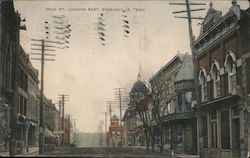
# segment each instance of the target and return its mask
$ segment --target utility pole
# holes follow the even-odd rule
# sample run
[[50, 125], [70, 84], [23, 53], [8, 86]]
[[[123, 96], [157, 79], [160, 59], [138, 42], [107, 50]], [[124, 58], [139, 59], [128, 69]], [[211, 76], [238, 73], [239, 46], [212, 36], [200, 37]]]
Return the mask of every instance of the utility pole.
[[[59, 119], [58, 117], [59, 121], [59, 131], [63, 130], [62, 129], [62, 119], [61, 121], [62, 113], [62, 105], [60, 100], [58, 101], [59, 109]], [[60, 141], [59, 142], [61, 148], [61, 146], [62, 134], [61, 136], [60, 134]]]
[[107, 106], [109, 113], [110, 117], [110, 121], [111, 121], [112, 115], [113, 105], [111, 105], [115, 103], [115, 101], [107, 101]]
[[196, 11], [201, 11], [206, 9], [204, 8], [194, 9], [190, 9], [190, 5], [206, 5], [206, 3], [190, 3], [189, 0], [185, 0], [185, 3], [170, 3], [170, 5], [184, 5], [186, 6], [186, 10], [173, 12], [173, 14], [183, 13], [185, 12], [187, 13], [187, 17], [174, 16], [176, 17], [174, 18], [181, 18], [188, 19], [188, 23], [189, 33], [190, 44], [192, 55], [193, 64], [194, 72], [194, 79], [195, 89], [195, 93], [197, 104], [197, 108], [198, 114], [197, 118], [198, 139], [197, 137], [198, 147], [198, 151], [199, 155], [200, 155], [202, 143], [200, 138], [201, 136], [201, 119], [200, 104], [199, 89], [199, 85], [197, 76], [198, 74], [197, 63], [195, 57], [195, 56], [197, 52], [196, 48], [194, 46], [194, 41], [195, 39], [193, 34], [192, 25], [192, 19], [202, 20], [205, 18], [199, 17], [193, 17], [191, 16], [191, 12]]
[[38, 47], [39, 48], [31, 48], [31, 50], [36, 51], [41, 51], [41, 53], [33, 53], [32, 51], [31, 55], [41, 55], [41, 57], [39, 58], [31, 58], [31, 60], [37, 60], [41, 61], [41, 76], [40, 95], [40, 117], [39, 136], [39, 154], [43, 154], [44, 138], [44, 110], [43, 106], [44, 94], [44, 71], [45, 61], [55, 61], [55, 59], [48, 58], [44, 58], [49, 56], [54, 58], [55, 54], [47, 53], [44, 52], [47, 51], [45, 52], [57, 51], [54, 49], [48, 49], [51, 48], [55, 48], [55, 46], [49, 45], [47, 45], [47, 43], [54, 44], [60, 44], [60, 42], [48, 41], [49, 40], [39, 39], [31, 39], [31, 41], [36, 42], [40, 42], [37, 44], [38, 43], [34, 43], [30, 45]]
[[62, 144], [61, 142], [62, 146], [64, 146], [64, 111], [65, 101], [70, 101], [68, 100], [69, 98], [68, 99], [69, 95], [64, 94], [60, 94], [59, 97], [60, 102], [61, 100], [62, 112], [62, 128], [63, 132], [62, 137]]
[[107, 148], [107, 112], [105, 112], [105, 142]]
[[120, 142], [121, 148], [123, 145], [123, 133], [122, 118], [122, 97], [124, 97], [124, 90], [127, 88], [115, 88], [115, 96], [118, 97], [119, 103], [120, 117], [120, 123], [121, 133], [120, 140], [121, 138]]
[[74, 141], [75, 145], [77, 144], [76, 141], [77, 143], [76, 137], [77, 133], [76, 132], [76, 119], [73, 119], [74, 125]]

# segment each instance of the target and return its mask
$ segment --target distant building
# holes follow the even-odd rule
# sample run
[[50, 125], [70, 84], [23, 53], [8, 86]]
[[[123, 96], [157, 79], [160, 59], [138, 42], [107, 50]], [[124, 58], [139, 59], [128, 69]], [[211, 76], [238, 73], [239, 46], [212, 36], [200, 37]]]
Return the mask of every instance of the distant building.
[[71, 143], [71, 138], [70, 140], [71, 136], [71, 131], [72, 125], [70, 117], [70, 115], [66, 115], [65, 119], [64, 120], [64, 128], [63, 141], [63, 145], [65, 146], [69, 146]]
[[113, 115], [111, 119], [110, 125], [107, 136], [107, 146], [110, 147], [117, 147], [121, 146], [121, 132], [122, 128], [120, 124], [119, 123], [119, 118], [115, 115]]
[[195, 41], [195, 47], [197, 51], [196, 57], [198, 65], [199, 73], [194, 76], [199, 78], [199, 84], [200, 104], [196, 105], [197, 112], [200, 112], [201, 116], [201, 121], [199, 141], [199, 146], [201, 157], [208, 158], [212, 157], [217, 158], [246, 158], [250, 147], [249, 121], [250, 103], [250, 43], [250, 9], [242, 10], [235, 0], [233, 0], [231, 8], [223, 17], [220, 11], [214, 10], [212, 2], [204, 20], [201, 25], [201, 31], [199, 36]]

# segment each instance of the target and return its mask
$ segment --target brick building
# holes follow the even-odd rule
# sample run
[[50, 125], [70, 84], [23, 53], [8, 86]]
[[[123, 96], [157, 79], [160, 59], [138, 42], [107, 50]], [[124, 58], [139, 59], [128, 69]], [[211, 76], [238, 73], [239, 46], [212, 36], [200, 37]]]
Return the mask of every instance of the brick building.
[[110, 147], [117, 147], [121, 146], [121, 132], [122, 128], [120, 124], [119, 123], [119, 118], [115, 115], [113, 115], [110, 121], [111, 121], [110, 124], [110, 125], [107, 136], [107, 146]]
[[232, 6], [227, 13], [223, 17], [221, 12], [214, 9], [212, 3], [210, 4], [210, 8], [201, 26], [200, 36], [195, 41], [194, 45], [197, 52], [196, 56], [199, 73], [195, 75], [199, 80], [200, 104], [195, 107], [199, 106], [201, 117], [201, 134], [199, 137], [199, 147], [202, 157], [206, 158], [210, 157], [219, 158], [243, 158], [247, 157], [247, 150], [249, 150], [249, 113], [250, 73], [250, 9], [242, 10], [236, 1], [232, 1]]

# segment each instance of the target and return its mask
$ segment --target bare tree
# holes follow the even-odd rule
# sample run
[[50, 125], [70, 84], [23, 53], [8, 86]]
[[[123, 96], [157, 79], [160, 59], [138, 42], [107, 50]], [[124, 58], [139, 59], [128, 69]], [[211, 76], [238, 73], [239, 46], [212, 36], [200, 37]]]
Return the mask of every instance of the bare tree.
[[[170, 111], [167, 111], [167, 109], [169, 105], [174, 98], [175, 95], [174, 90], [175, 89], [171, 89], [172, 92], [167, 94], [163, 92], [166, 92], [166, 89], [164, 89], [166, 84], [166, 82], [164, 79], [160, 79], [162, 80], [159, 80], [155, 83], [147, 84], [149, 89], [150, 89], [150, 94], [149, 96], [151, 101], [150, 103], [152, 115], [152, 125], [156, 125], [159, 131], [159, 136], [160, 142], [159, 140], [160, 151], [162, 154], [164, 145], [163, 137], [164, 133], [163, 126], [164, 116]], [[153, 137], [153, 132], [151, 133], [152, 139], [152, 143], [151, 141], [152, 147], [153, 152], [154, 150], [155, 141]]]
[[151, 112], [149, 108], [148, 108], [151, 101], [150, 92], [146, 86], [146, 82], [143, 82], [141, 86], [137, 86], [135, 91], [132, 93], [130, 93], [130, 107], [133, 109], [134, 113], [134, 117], [135, 117], [140, 121], [141, 121], [144, 131], [145, 140], [147, 152], [148, 150], [149, 152], [150, 140], [152, 133], [152, 128], [151, 120], [152, 120], [151, 116]]
[[136, 117], [138, 113], [139, 119], [142, 123], [144, 130], [144, 132], [146, 140], [146, 148], [148, 152], [149, 150], [150, 136], [152, 135], [152, 131], [150, 122], [151, 118], [150, 115], [150, 111], [148, 107], [149, 103], [150, 105], [151, 99], [150, 101], [151, 97], [148, 95], [143, 96], [138, 94], [137, 95], [133, 95], [130, 100], [130, 103], [133, 108], [133, 109], [135, 112], [135, 117]]

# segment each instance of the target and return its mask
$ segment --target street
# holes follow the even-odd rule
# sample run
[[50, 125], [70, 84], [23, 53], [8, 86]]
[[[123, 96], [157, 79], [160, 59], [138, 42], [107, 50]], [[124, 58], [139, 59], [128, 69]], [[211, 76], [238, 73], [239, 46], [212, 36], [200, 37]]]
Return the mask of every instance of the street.
[[48, 152], [43, 154], [44, 155], [38, 155], [38, 153], [33, 154], [29, 155], [24, 155], [22, 156], [29, 157], [121, 157], [119, 158], [124, 157], [122, 158], [129, 157], [137, 157], [156, 158], [177, 158], [177, 156], [170, 156], [170, 153], [163, 153], [163, 154], [156, 152], [148, 152], [144, 149], [126, 148], [82, 148], [68, 147], [66, 148], [61, 148], [52, 152]]

